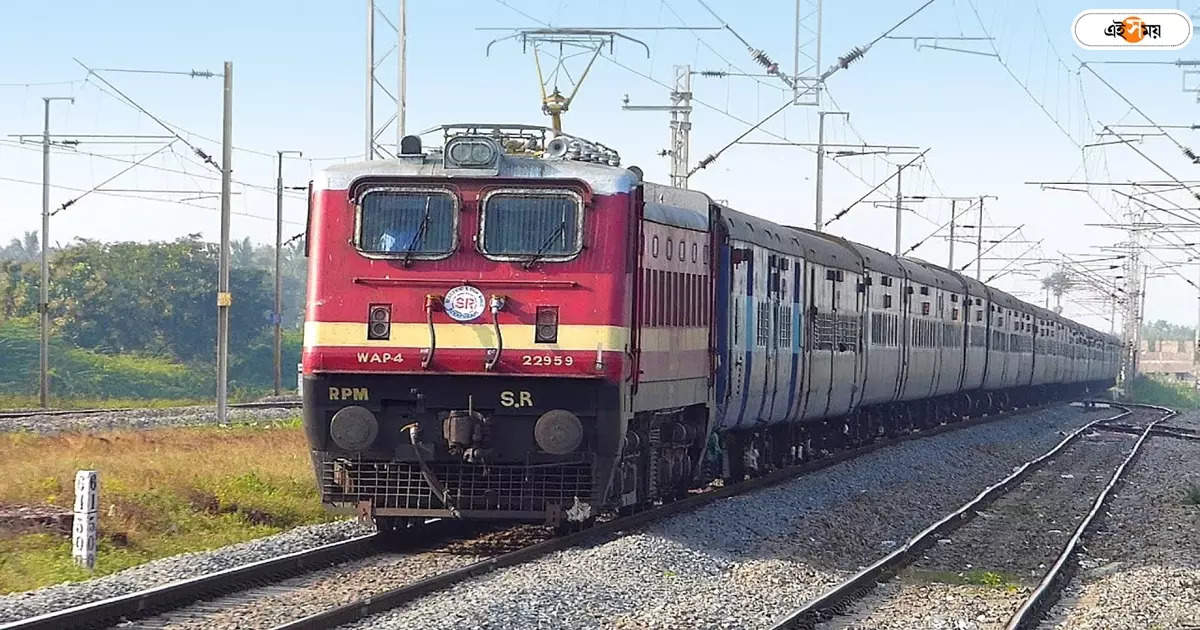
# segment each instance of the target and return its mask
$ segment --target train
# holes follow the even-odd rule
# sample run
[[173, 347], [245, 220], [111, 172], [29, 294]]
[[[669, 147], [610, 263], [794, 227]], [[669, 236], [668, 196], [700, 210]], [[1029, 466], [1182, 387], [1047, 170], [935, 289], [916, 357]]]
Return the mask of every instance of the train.
[[1120, 340], [931, 262], [893, 255], [835, 235], [779, 224], [739, 211], [699, 191], [654, 184], [606, 145], [532, 125], [458, 124], [440, 127], [441, 147], [425, 149], [419, 136], [405, 136], [395, 157], [324, 168], [311, 185], [306, 234], [308, 272], [302, 365], [303, 423], [322, 500], [328, 507], [370, 518], [389, 532], [433, 518], [490, 519], [572, 524], [673, 499], [719, 478], [730, 483], [878, 438], [1112, 386], [1118, 369]]

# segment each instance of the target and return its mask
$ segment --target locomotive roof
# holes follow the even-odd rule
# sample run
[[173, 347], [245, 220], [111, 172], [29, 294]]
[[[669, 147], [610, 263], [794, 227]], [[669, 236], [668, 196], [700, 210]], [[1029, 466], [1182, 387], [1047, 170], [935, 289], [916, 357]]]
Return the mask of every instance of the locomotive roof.
[[496, 168], [446, 168], [440, 150], [427, 153], [391, 159], [363, 161], [328, 166], [318, 173], [314, 181], [315, 189], [348, 190], [357, 180], [374, 177], [475, 178], [555, 179], [584, 181], [596, 194], [629, 193], [640, 182], [638, 175], [626, 168], [573, 160], [557, 159], [544, 159], [525, 155], [501, 154]]

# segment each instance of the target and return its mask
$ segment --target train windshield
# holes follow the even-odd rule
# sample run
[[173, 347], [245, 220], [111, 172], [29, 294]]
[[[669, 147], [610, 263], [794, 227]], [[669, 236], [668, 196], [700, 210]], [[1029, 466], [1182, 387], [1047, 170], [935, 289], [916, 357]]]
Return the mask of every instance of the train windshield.
[[580, 196], [572, 191], [531, 191], [501, 190], [488, 194], [483, 205], [481, 250], [491, 258], [508, 260], [568, 260], [581, 251], [582, 204]]
[[379, 189], [366, 192], [360, 200], [359, 232], [358, 247], [363, 253], [410, 258], [437, 258], [447, 256], [454, 250], [457, 199], [450, 191], [442, 189]]

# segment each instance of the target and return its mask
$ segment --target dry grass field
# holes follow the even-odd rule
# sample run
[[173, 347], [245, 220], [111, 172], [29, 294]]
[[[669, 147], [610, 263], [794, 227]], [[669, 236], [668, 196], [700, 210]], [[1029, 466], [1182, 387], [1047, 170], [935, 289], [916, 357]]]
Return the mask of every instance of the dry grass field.
[[[105, 574], [163, 556], [215, 547], [274, 533], [298, 525], [330, 520], [318, 501], [304, 437], [297, 421], [263, 426], [197, 427], [47, 436], [0, 433], [0, 514], [12, 514], [22, 507], [72, 509], [74, 471], [93, 468], [100, 474], [100, 547], [95, 575]], [[36, 527], [0, 520], [0, 593], [24, 590], [52, 583], [85, 578], [88, 573], [71, 565], [69, 535], [49, 526]]]

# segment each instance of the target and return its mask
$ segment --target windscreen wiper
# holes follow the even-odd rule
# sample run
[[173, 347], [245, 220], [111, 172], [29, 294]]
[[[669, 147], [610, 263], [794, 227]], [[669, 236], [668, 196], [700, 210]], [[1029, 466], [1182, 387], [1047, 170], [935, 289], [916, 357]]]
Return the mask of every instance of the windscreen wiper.
[[403, 266], [408, 268], [415, 244], [423, 237], [429, 223], [431, 208], [431, 196], [427, 196], [424, 212], [418, 229], [406, 248], [403, 259]]
[[562, 220], [554, 231], [552, 231], [536, 252], [529, 257], [523, 264], [524, 269], [530, 269], [537, 261], [541, 259], [554, 240], [564, 233], [566, 226], [565, 220]]

